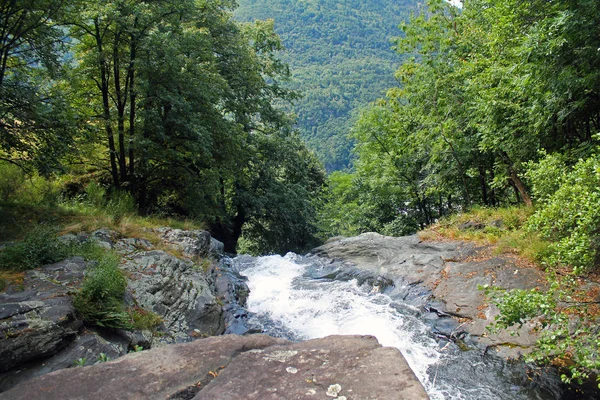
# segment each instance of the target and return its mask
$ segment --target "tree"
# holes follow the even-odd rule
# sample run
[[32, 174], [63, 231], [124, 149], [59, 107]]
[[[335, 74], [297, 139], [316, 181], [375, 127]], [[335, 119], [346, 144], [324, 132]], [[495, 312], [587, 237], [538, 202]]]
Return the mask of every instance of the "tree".
[[63, 32], [57, 25], [67, 12], [66, 2], [59, 0], [6, 0], [0, 6], [0, 158], [16, 164], [25, 169], [30, 170], [34, 168], [44, 173], [48, 173], [59, 166], [59, 157], [67, 151], [72, 133], [69, 126], [70, 112], [64, 100], [63, 89], [52, 79], [58, 76], [60, 68], [60, 58], [65, 40]]

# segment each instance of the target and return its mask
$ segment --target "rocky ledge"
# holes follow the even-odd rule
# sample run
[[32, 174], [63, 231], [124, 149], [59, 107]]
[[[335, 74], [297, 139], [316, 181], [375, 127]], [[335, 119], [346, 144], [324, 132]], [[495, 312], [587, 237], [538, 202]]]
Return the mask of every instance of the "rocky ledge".
[[375, 338], [368, 336], [336, 336], [296, 343], [263, 335], [226, 335], [129, 354], [114, 361], [88, 367], [57, 371], [31, 380], [1, 394], [0, 399], [23, 400], [37, 399], [56, 400], [81, 399], [221, 399], [258, 399], [339, 399], [418, 400], [429, 398], [397, 349], [381, 347]]
[[146, 349], [173, 343], [189, 342], [197, 338], [226, 333], [228, 321], [233, 319], [222, 299], [236, 300], [236, 285], [241, 286], [240, 292], [248, 291], [242, 281], [234, 282], [234, 273], [221, 274], [217, 260], [223, 246], [204, 231], [186, 231], [163, 228], [156, 231], [163, 243], [161, 247], [170, 251], [158, 250], [148, 240], [122, 237], [119, 233], [104, 229], [88, 234], [62, 236], [63, 241], [79, 241], [94, 240], [101, 246], [119, 252], [122, 257], [121, 267], [128, 278], [128, 285], [124, 301], [127, 307], [135, 307], [158, 314], [163, 323], [152, 332], [106, 329], [85, 324], [73, 306], [73, 295], [80, 289], [90, 263], [79, 256], [26, 272], [22, 283], [9, 285], [0, 296], [0, 391], [5, 390], [20, 382], [55, 370], [72, 367], [76, 364], [90, 365], [102, 360], [120, 357], [135, 349]]
[[516, 358], [530, 350], [537, 340], [533, 324], [525, 324], [520, 328], [494, 334], [487, 332], [486, 327], [498, 313], [497, 308], [486, 299], [483, 291], [477, 287], [487, 285], [508, 289], [544, 289], [547, 283], [543, 272], [532, 266], [519, 265], [510, 257], [490, 257], [484, 248], [478, 248], [471, 244], [457, 241], [429, 242], [421, 240], [417, 235], [402, 237], [388, 237], [373, 233], [366, 233], [359, 236], [347, 238], [343, 237], [334, 238], [312, 252], [316, 255], [337, 260], [336, 267], [339, 273], [357, 272], [379, 280], [387, 289], [389, 294], [412, 300], [421, 308], [444, 318], [454, 318], [457, 322], [443, 335], [458, 339], [468, 333], [489, 350], [494, 350], [503, 356]]

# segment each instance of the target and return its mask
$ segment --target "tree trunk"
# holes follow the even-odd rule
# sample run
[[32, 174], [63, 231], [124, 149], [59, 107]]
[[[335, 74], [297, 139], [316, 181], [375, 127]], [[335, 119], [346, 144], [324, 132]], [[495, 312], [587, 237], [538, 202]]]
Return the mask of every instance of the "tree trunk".
[[[134, 151], [135, 129], [136, 108], [137, 106], [136, 102], [135, 79], [135, 65], [137, 40], [133, 34], [131, 38], [130, 58], [130, 62], [128, 71], [129, 81], [130, 106], [129, 121], [129, 175], [131, 180], [135, 182], [134, 176], [135, 172], [135, 156]], [[137, 24], [137, 17], [134, 25], [134, 29]]]
[[94, 19], [95, 29], [95, 37], [98, 53], [98, 60], [101, 79], [101, 87], [100, 87], [103, 105], [103, 115], [109, 150], [109, 154], [112, 180], [114, 188], [119, 188], [120, 183], [117, 165], [117, 153], [115, 147], [114, 134], [112, 128], [109, 98], [109, 94], [108, 73], [103, 54], [103, 46], [98, 19]]
[[517, 174], [515, 170], [511, 167], [509, 171], [510, 178], [515, 187], [518, 191], [519, 194], [524, 203], [529, 207], [533, 206], [532, 200], [528, 193], [526, 188], [524, 184]]
[[117, 118], [119, 153], [119, 165], [120, 179], [122, 183], [127, 181], [127, 162], [125, 144], [125, 128], [124, 124], [125, 116], [125, 109], [127, 100], [127, 96], [123, 91], [121, 85], [119, 47], [121, 32], [116, 32], [113, 47], [113, 70], [115, 90], [117, 111], [118, 113]]

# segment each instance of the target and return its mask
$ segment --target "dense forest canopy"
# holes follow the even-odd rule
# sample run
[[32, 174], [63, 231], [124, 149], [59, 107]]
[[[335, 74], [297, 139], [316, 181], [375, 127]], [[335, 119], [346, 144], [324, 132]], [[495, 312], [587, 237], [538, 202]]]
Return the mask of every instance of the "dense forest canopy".
[[162, 2], [135, 0], [94, 1], [34, 0], [7, 0], [0, 4], [0, 160], [48, 176], [69, 173], [71, 190], [80, 193], [87, 182], [97, 181], [110, 188], [114, 197], [123, 192], [134, 200], [140, 212], [190, 216], [207, 222], [214, 235], [225, 242], [227, 250], [234, 251], [242, 234], [260, 251], [281, 251], [308, 246], [314, 238], [314, 208], [311, 203], [320, 191], [324, 176], [319, 164], [292, 130], [293, 120], [274, 103], [284, 103], [298, 96], [281, 84], [289, 78], [289, 68], [277, 57], [282, 47], [271, 22], [236, 23], [231, 17], [236, 2], [225, 0], [181, 0]]
[[[402, 25], [403, 35], [397, 39], [397, 50], [408, 58], [394, 74], [400, 85], [390, 86], [386, 96], [365, 109], [353, 130], [356, 158], [353, 173], [335, 172], [330, 177], [328, 197], [321, 214], [322, 229], [329, 235], [353, 235], [371, 230], [394, 236], [413, 233], [435, 222], [434, 237], [446, 231], [447, 237], [490, 238], [488, 244], [498, 243], [494, 251], [507, 250], [525, 257], [547, 271], [549, 281], [546, 289], [508, 291], [504, 288], [482, 287], [501, 311], [491, 329], [521, 327], [529, 320], [540, 334], [536, 350], [525, 359], [561, 367], [563, 381], [582, 383], [600, 371], [597, 295], [586, 290], [594, 286], [600, 266], [600, 12], [597, 0], [464, 0], [460, 9], [443, 0], [429, 0], [426, 7], [414, 12], [409, 22]], [[488, 214], [497, 217], [476, 231], [467, 228], [480, 221], [467, 219], [465, 227], [451, 226], [452, 221]]]
[[298, 125], [302, 138], [314, 149], [329, 171], [347, 168], [351, 163], [351, 150], [353, 141], [348, 135], [360, 109], [384, 94], [386, 89], [396, 84], [393, 74], [403, 57], [392, 50], [392, 39], [400, 34], [398, 26], [416, 6], [416, 0], [391, 1], [365, 1], [355, 0], [340, 2], [325, 0], [294, 1], [286, 0], [240, 0], [234, 15], [242, 21], [271, 18], [275, 20], [275, 30], [279, 33], [286, 48], [282, 58], [290, 64], [293, 78], [287, 87], [300, 91], [303, 97], [295, 102], [293, 110], [298, 116]]
[[535, 174], [537, 163], [548, 155], [559, 155], [565, 169], [596, 153], [600, 128], [600, 12], [595, 1], [522, 1], [465, 0], [461, 10], [442, 0], [431, 0], [427, 7], [414, 13], [409, 22], [403, 25], [404, 36], [397, 40], [397, 50], [412, 58], [403, 63], [395, 75], [401, 86], [390, 88], [385, 99], [379, 100], [363, 113], [354, 130], [357, 159], [354, 174], [335, 173], [332, 177], [332, 198], [325, 219], [333, 224], [332, 233], [352, 234], [372, 230], [393, 234], [413, 232], [454, 211], [465, 210], [474, 205], [495, 206], [521, 202], [532, 205], [541, 176]]

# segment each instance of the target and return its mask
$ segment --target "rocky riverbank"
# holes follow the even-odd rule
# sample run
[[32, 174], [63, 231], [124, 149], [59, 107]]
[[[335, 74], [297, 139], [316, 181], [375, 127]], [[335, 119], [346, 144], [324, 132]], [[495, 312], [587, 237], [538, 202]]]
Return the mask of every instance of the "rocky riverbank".
[[257, 335], [227, 335], [206, 339], [201, 338], [229, 333], [249, 334], [252, 329], [245, 324], [246, 312], [243, 308], [248, 291], [243, 278], [232, 269], [227, 258], [220, 258], [223, 246], [205, 231], [183, 231], [164, 228], [154, 231], [162, 239], [159, 247], [146, 240], [122, 237], [119, 233], [103, 229], [87, 234], [65, 236], [60, 239], [66, 242], [95, 241], [101, 246], [121, 254], [120, 267], [127, 277], [126, 305], [155, 313], [163, 321], [154, 331], [111, 329], [86, 324], [73, 306], [73, 296], [80, 289], [91, 262], [75, 257], [26, 272], [22, 283], [11, 283], [0, 298], [0, 398], [13, 399], [138, 398], [205, 399], [248, 398], [333, 398], [426, 399], [427, 395], [397, 349], [381, 347], [373, 337], [338, 336], [299, 343]]
[[[245, 323], [248, 316], [244, 306], [248, 291], [243, 279], [232, 267], [229, 259], [220, 257], [224, 247], [203, 231], [186, 231], [163, 228], [155, 231], [162, 241], [158, 247], [145, 240], [121, 237], [116, 231], [100, 230], [88, 235], [67, 235], [61, 240], [70, 241], [95, 240], [102, 246], [118, 252], [122, 257], [121, 268], [129, 279], [125, 301], [128, 306], [154, 312], [163, 322], [153, 331], [117, 330], [85, 325], [73, 306], [72, 297], [80, 287], [89, 265], [83, 258], [76, 257], [28, 271], [22, 284], [11, 284], [0, 296], [0, 388], [0, 398], [98, 398], [111, 391], [110, 398], [262, 398], [326, 398], [329, 390], [334, 398], [400, 398], [398, 393], [407, 393], [407, 398], [427, 398], [398, 350], [380, 347], [371, 337], [334, 337], [294, 344], [280, 339], [249, 335], [257, 330]], [[431, 314], [445, 339], [460, 342], [467, 334], [488, 351], [515, 358], [531, 349], [537, 338], [532, 325], [523, 325], [514, 336], [509, 332], [490, 334], [485, 328], [499, 312], [477, 287], [484, 285], [493, 285], [511, 289], [545, 288], [546, 282], [543, 273], [532, 266], [518, 264], [509, 257], [489, 257], [482, 248], [459, 241], [426, 242], [415, 236], [395, 238], [368, 233], [353, 238], [334, 238], [311, 253], [329, 262], [328, 266], [314, 273], [325, 279], [357, 279], [369, 283], [373, 288], [412, 302], [418, 309]], [[240, 334], [245, 336], [227, 335], [209, 339], [199, 339], [224, 333]], [[294, 355], [280, 360], [272, 354]], [[72, 368], [85, 365], [91, 368]]]
[[459, 338], [467, 332], [489, 351], [494, 351], [505, 357], [517, 357], [531, 350], [537, 338], [533, 325], [528, 323], [517, 329], [492, 334], [485, 329], [498, 313], [497, 308], [486, 299], [483, 291], [477, 288], [486, 285], [509, 289], [544, 289], [547, 283], [543, 272], [531, 265], [519, 265], [511, 257], [486, 255], [486, 248], [479, 248], [472, 244], [458, 241], [435, 242], [423, 241], [417, 235], [402, 237], [387, 237], [372, 232], [348, 238], [334, 238], [312, 252], [317, 255], [342, 262], [339, 271], [357, 270], [381, 280], [389, 289], [391, 295], [398, 295], [404, 298], [414, 298], [419, 307], [439, 316], [456, 319], [460, 324], [450, 334]]
[[88, 234], [62, 236], [61, 240], [68, 242], [94, 240], [101, 246], [118, 252], [122, 257], [121, 268], [128, 278], [125, 305], [154, 313], [163, 321], [154, 331], [106, 329], [85, 324], [76, 311], [73, 302], [73, 296], [80, 288], [90, 263], [79, 256], [26, 272], [22, 283], [12, 283], [0, 296], [0, 390], [5, 390], [28, 379], [56, 370], [81, 365], [91, 365], [103, 360], [118, 358], [132, 351], [191, 341], [195, 339], [224, 333], [226, 321], [230, 317], [221, 299], [236, 297], [229, 293], [236, 286], [222, 281], [228, 277], [221, 275], [216, 260], [223, 246], [204, 231], [186, 231], [163, 228], [156, 231], [163, 242], [163, 247], [173, 252], [156, 249], [148, 240], [121, 237], [119, 233], [103, 229]]

